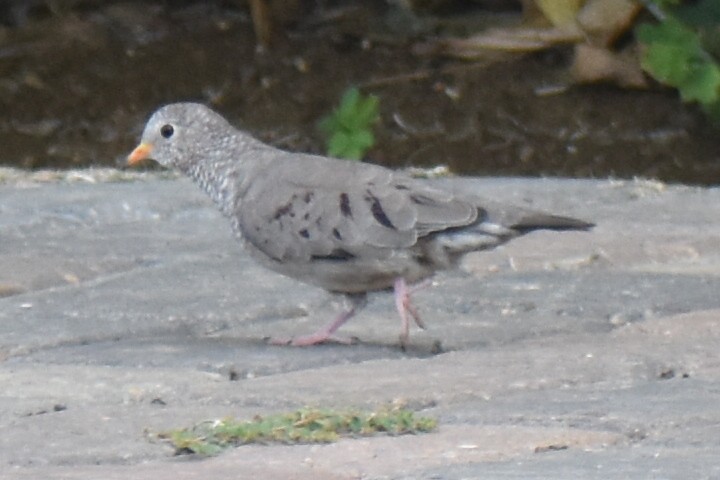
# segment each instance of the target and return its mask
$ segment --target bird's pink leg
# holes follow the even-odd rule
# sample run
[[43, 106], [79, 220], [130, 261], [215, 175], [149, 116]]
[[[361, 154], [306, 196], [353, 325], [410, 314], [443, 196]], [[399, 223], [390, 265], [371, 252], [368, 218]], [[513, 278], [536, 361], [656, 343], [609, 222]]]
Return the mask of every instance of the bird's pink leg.
[[348, 344], [355, 343], [353, 338], [342, 337], [334, 335], [337, 330], [351, 318], [355, 315], [356, 311], [364, 306], [366, 300], [364, 295], [356, 298], [350, 298], [352, 303], [350, 308], [340, 313], [331, 323], [311, 334], [290, 338], [269, 338], [268, 343], [275, 345], [308, 346], [331, 342], [335, 343]]
[[424, 329], [425, 327], [416, 308], [412, 305], [410, 296], [415, 292], [427, 287], [432, 283], [429, 279], [422, 282], [416, 285], [409, 287], [404, 278], [398, 277], [394, 283], [394, 291], [396, 307], [401, 319], [401, 325], [400, 342], [403, 347], [407, 344], [409, 337], [409, 327], [410, 323], [408, 314], [412, 317], [418, 327]]

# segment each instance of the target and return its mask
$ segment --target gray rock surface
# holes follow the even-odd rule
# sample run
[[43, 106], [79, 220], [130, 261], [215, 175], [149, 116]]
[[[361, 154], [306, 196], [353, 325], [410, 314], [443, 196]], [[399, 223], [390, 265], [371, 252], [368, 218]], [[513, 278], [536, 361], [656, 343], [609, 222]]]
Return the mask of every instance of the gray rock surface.
[[[98, 177], [91, 172], [64, 180], [41, 182], [17, 174], [0, 187], [0, 478], [85, 479], [283, 478], [310, 479], [390, 478], [397, 479], [524, 478], [716, 478], [720, 476], [720, 357], [717, 350], [720, 337], [720, 191], [640, 182], [508, 179], [436, 179], [504, 201], [592, 220], [599, 225], [591, 232], [535, 232], [494, 251], [468, 255], [462, 272], [437, 275], [437, 285], [414, 298], [429, 329], [411, 332], [409, 351], [397, 349], [397, 325], [391, 295], [379, 294], [341, 331], [361, 339], [357, 346], [271, 347], [262, 340], [271, 334], [304, 334], [325, 323], [333, 312], [326, 293], [256, 267], [233, 239], [227, 222], [189, 181], [138, 175], [134, 181], [88, 182]], [[309, 406], [370, 408], [397, 400], [439, 419], [439, 430], [426, 435], [348, 439], [330, 445], [244, 446], [197, 462], [172, 456], [172, 448], [153, 439], [153, 433], [227, 415], [243, 418]]]

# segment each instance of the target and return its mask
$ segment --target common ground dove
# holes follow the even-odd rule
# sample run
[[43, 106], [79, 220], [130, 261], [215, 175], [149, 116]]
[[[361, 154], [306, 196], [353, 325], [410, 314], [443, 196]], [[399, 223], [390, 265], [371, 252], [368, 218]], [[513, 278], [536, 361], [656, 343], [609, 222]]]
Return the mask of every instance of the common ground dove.
[[399, 172], [375, 165], [306, 154], [286, 152], [265, 144], [230, 125], [223, 117], [201, 104], [177, 103], [162, 107], [153, 114], [145, 127], [140, 144], [127, 158], [130, 166], [150, 157], [164, 166], [177, 169], [189, 176], [209, 195], [232, 224], [234, 231], [252, 256], [263, 266], [290, 277], [346, 296], [350, 304], [331, 324], [313, 334], [286, 340], [295, 345], [309, 345], [331, 340], [342, 341], [334, 332], [365, 304], [367, 292], [393, 288], [401, 323], [400, 342], [404, 346], [408, 340], [410, 317], [422, 328], [419, 316], [410, 303], [410, 294], [436, 271], [454, 268], [462, 255], [468, 252], [493, 248], [515, 237], [537, 229], [566, 230], [586, 230], [594, 225], [583, 221], [505, 205], [466, 194], [457, 194]]

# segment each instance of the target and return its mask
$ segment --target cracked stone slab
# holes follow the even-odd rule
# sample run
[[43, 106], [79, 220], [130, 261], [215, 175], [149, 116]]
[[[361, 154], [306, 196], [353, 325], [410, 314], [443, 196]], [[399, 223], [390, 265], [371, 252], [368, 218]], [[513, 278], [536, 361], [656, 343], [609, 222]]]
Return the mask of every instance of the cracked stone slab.
[[[507, 179], [441, 179], [432, 180], [510, 202], [592, 220], [599, 225], [590, 233], [537, 232], [496, 250], [466, 256], [463, 271], [439, 275], [434, 286], [415, 299], [429, 328], [411, 332], [411, 346], [405, 353], [397, 348], [397, 324], [390, 295], [374, 294], [368, 308], [342, 330], [360, 340], [353, 346], [327, 345], [305, 349], [266, 346], [268, 335], [305, 333], [325, 323], [333, 310], [326, 293], [260, 269], [244, 254], [225, 221], [189, 181], [146, 175], [120, 179], [104, 172], [97, 181], [91, 172], [62, 178], [13, 176], [0, 185], [0, 469], [3, 478], [196, 478], [199, 474], [236, 479], [238, 472], [268, 478], [528, 478], [581, 478], [676, 477], [711, 478], [717, 475], [720, 375], [717, 342], [720, 332], [720, 201], [720, 191], [643, 182]], [[332, 445], [243, 446], [212, 459], [189, 461], [173, 457], [171, 447], [153, 439], [154, 433], [228, 415], [244, 418], [306, 406], [371, 408], [389, 402], [401, 402], [439, 420], [438, 432], [418, 436], [347, 439]]]

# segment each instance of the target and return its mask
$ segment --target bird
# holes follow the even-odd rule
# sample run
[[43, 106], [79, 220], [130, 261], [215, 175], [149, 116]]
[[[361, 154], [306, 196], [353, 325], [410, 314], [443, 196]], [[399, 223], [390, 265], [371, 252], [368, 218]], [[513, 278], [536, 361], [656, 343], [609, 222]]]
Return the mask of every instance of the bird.
[[410, 296], [427, 285], [435, 272], [457, 268], [462, 255], [474, 251], [491, 249], [521, 235], [537, 230], [590, 230], [594, 223], [505, 204], [466, 193], [458, 193], [399, 171], [373, 164], [282, 150], [264, 143], [230, 124], [224, 117], [203, 104], [183, 102], [162, 106], [151, 115], [144, 128], [139, 145], [127, 156], [127, 165], [135, 166], [149, 159], [189, 176], [212, 199], [223, 215], [229, 219], [234, 233], [252, 257], [263, 267], [305, 283], [317, 286], [346, 298], [345, 307], [331, 323], [313, 333], [292, 338], [271, 338], [271, 343], [306, 346], [329, 342], [352, 343], [350, 339], [337, 335], [336, 331], [367, 303], [367, 293], [393, 289], [401, 325], [399, 340], [403, 348], [408, 345], [411, 319], [421, 328], [425, 326]]

